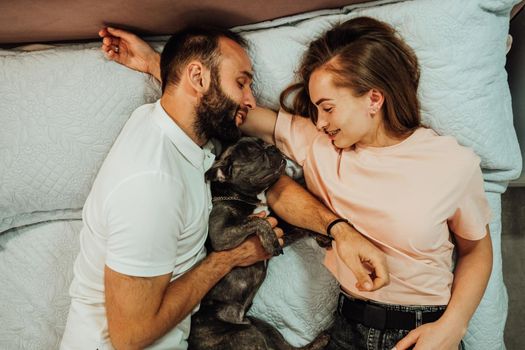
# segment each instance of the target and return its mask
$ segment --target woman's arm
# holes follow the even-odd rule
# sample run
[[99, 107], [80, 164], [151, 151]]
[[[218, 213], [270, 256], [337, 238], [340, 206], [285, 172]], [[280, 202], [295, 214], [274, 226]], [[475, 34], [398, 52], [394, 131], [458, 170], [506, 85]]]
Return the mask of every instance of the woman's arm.
[[275, 144], [274, 132], [277, 119], [277, 114], [275, 111], [265, 108], [257, 107], [249, 111], [247, 117], [243, 123], [239, 127], [244, 134], [260, 138], [264, 141], [271, 144]]
[[458, 349], [458, 345], [465, 334], [469, 321], [477, 308], [485, 291], [492, 269], [492, 247], [489, 229], [487, 225], [485, 237], [477, 241], [467, 240], [455, 235], [458, 259], [454, 274], [451, 299], [444, 314], [438, 321], [421, 326], [412, 331], [396, 345], [395, 350], [407, 349], [416, 343], [415, 349]]

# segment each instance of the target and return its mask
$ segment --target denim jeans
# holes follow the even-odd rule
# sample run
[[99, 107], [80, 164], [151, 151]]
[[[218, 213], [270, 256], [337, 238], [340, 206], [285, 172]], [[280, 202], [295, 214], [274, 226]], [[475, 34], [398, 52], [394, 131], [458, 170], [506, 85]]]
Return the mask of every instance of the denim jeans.
[[[396, 345], [398, 341], [405, 337], [410, 331], [401, 329], [389, 329], [381, 330], [367, 327], [354, 321], [348, 320], [340, 313], [340, 308], [338, 307], [334, 323], [330, 330], [331, 341], [325, 349], [326, 350], [390, 350]], [[390, 310], [405, 311], [411, 311], [416, 313], [416, 327], [421, 325], [421, 314], [425, 312], [430, 312], [444, 310], [447, 306], [413, 306], [395, 305], [372, 302], [372, 303], [383, 307]], [[463, 349], [463, 344], [460, 344], [459, 350]]]

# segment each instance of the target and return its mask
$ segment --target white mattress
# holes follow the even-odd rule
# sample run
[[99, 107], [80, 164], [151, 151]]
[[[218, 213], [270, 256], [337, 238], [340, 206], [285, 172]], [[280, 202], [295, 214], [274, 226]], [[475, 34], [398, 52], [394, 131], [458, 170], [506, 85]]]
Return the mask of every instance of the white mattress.
[[[504, 66], [504, 53], [508, 19], [504, 14], [516, 0], [478, 0], [470, 2], [418, 0], [371, 8], [363, 6], [354, 12], [338, 15], [331, 11], [306, 16], [311, 20], [294, 23], [302, 18], [282, 20], [244, 28], [243, 35], [252, 42], [253, 58], [258, 84], [258, 97], [261, 104], [275, 107], [279, 91], [292, 79], [292, 73], [300, 54], [312, 37], [336, 21], [359, 15], [372, 15], [395, 24], [419, 54], [422, 65], [421, 92], [424, 120], [439, 131], [456, 136], [460, 142], [473, 148], [482, 158], [486, 189], [494, 215], [491, 226], [494, 249], [494, 268], [485, 296], [470, 325], [466, 339], [468, 349], [503, 349], [503, 332], [507, 309], [507, 296], [502, 277], [500, 239], [501, 232], [500, 211], [500, 193], [504, 191], [508, 180], [520, 173], [521, 160], [512, 123], [512, 116]], [[69, 304], [68, 287], [71, 280], [73, 263], [78, 251], [78, 233], [81, 227], [79, 220], [49, 222], [16, 229], [0, 235], [0, 278], [3, 282], [0, 291], [0, 349], [56, 349], [63, 331]], [[301, 346], [329, 324], [335, 304], [336, 284], [321, 264], [323, 253], [307, 240], [287, 249], [284, 255], [270, 261], [268, 277], [256, 297], [251, 313], [274, 324], [292, 344]], [[62, 59], [66, 65], [75, 57], [81, 62], [103, 63], [101, 52], [90, 46], [52, 50], [48, 53], [31, 55], [36, 61]], [[126, 83], [110, 79], [104, 84], [105, 91], [118, 92], [144, 88], [144, 81], [125, 72]], [[83, 83], [95, 81], [94, 85], [84, 86], [85, 91], [97, 89], [96, 71], [68, 66], [68, 72], [86, 73]], [[26, 90], [51, 91], [60, 81], [44, 79], [38, 84], [30, 84]], [[14, 130], [25, 130], [38, 124], [28, 122], [22, 129], [16, 126], [24, 111], [21, 107], [13, 112]], [[40, 66], [31, 62], [19, 70], [36, 74]], [[105, 62], [113, 75], [123, 67]], [[1, 114], [5, 133], [11, 133], [7, 118]], [[64, 103], [71, 101], [68, 89], [62, 89]], [[4, 156], [0, 160], [20, 164], [15, 157]], [[3, 93], [1, 101], [7, 104], [2, 113], [9, 111], [10, 103]], [[5, 196], [3, 203], [11, 203], [17, 196]], [[27, 154], [39, 154], [39, 144]], [[70, 118], [82, 119], [84, 115], [68, 114]], [[486, 55], [486, 44], [495, 49]], [[272, 29], [276, 25], [285, 23], [290, 25]], [[71, 167], [74, 174], [80, 167]], [[19, 65], [22, 59], [12, 63]]]
[[[73, 276], [73, 263], [79, 249], [78, 235], [82, 225], [81, 220], [68, 220], [43, 223], [12, 230], [0, 236], [0, 278], [3, 282], [0, 291], [0, 349], [57, 349], [63, 332], [70, 302], [68, 288]], [[289, 342], [295, 345], [303, 345], [312, 340], [315, 335], [331, 323], [339, 286], [322, 265], [323, 253], [313, 240], [307, 239], [286, 248], [283, 255], [270, 260], [268, 274], [255, 299], [250, 314], [265, 320], [275, 326]], [[507, 309], [507, 295], [501, 271], [501, 247], [500, 243], [501, 225], [500, 217], [501, 209], [499, 194], [487, 194], [494, 216], [490, 225], [494, 248], [494, 270], [484, 298], [470, 325], [465, 341], [469, 349], [503, 349], [503, 331]]]
[[2, 283], [0, 290], [0, 349], [57, 349], [64, 330], [70, 301], [68, 291], [73, 275], [73, 263], [79, 251], [78, 235], [82, 224], [80, 220], [69, 220], [44, 223], [11, 230], [0, 236], [0, 279]]

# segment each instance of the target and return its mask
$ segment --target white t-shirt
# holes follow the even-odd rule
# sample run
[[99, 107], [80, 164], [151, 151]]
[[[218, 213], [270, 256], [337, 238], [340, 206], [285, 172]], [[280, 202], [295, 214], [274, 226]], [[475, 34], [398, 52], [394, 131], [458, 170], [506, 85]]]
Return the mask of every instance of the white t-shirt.
[[[158, 102], [139, 107], [132, 115], [114, 144], [101, 168], [83, 209], [83, 227], [80, 234], [80, 251], [74, 266], [74, 278], [69, 290], [72, 300], [65, 332], [61, 345], [61, 349], [111, 349], [105, 312], [104, 279], [104, 264], [120, 273], [132, 276], [150, 277], [172, 273], [172, 280], [176, 279], [202, 259], [206, 253], [204, 246], [207, 234], [209, 214], [212, 208], [210, 188], [203, 175], [211, 166], [214, 160], [213, 145], [210, 141], [202, 149], [187, 136], [168, 115]], [[152, 345], [150, 349], [187, 349], [187, 339], [190, 328], [190, 316]]]

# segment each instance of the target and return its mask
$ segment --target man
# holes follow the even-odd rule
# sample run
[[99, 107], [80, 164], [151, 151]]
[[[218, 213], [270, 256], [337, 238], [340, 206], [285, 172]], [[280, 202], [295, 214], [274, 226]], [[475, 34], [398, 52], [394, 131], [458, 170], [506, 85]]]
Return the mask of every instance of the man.
[[[151, 71], [162, 83], [162, 98], [156, 103], [138, 108], [126, 124], [103, 164], [84, 207], [80, 253], [75, 264], [75, 276], [70, 291], [72, 302], [61, 348], [145, 348], [186, 349], [190, 323], [190, 314], [210, 288], [235, 266], [246, 266], [268, 257], [254, 237], [230, 251], [209, 254], [205, 259], [204, 245], [211, 202], [209, 186], [203, 178], [214, 159], [211, 137], [233, 142], [241, 135], [237, 127], [242, 124], [249, 110], [256, 106], [250, 86], [253, 74], [250, 60], [244, 49], [245, 43], [239, 36], [228, 31], [206, 30], [187, 30], [172, 36], [160, 57], [136, 36], [116, 30], [104, 29], [100, 34], [105, 37], [103, 48], [109, 58], [135, 69]], [[332, 231], [352, 245], [354, 264], [363, 270], [360, 259], [370, 261], [379, 277], [372, 281], [376, 289], [388, 281], [382, 255], [367, 241], [345, 224], [337, 224]], [[303, 212], [311, 216], [309, 228], [323, 232], [336, 217], [299, 186], [283, 178], [273, 192], [273, 198], [292, 195], [306, 208]], [[125, 42], [127, 34], [135, 43]], [[282, 236], [282, 230], [275, 228], [276, 234]], [[276, 219], [268, 218], [274, 228]]]
[[[203, 260], [206, 254], [204, 247], [211, 204], [209, 185], [204, 182], [204, 173], [213, 163], [211, 136], [234, 141], [239, 135], [234, 118], [245, 113], [256, 104], [249, 87], [232, 95], [236, 100], [229, 99], [218, 86], [219, 61], [228, 69], [236, 69], [247, 82], [251, 77], [251, 64], [240, 47], [245, 44], [240, 38], [227, 32], [200, 30], [189, 30], [176, 35], [167, 45], [162, 57], [164, 82], [162, 98], [156, 103], [138, 108], [124, 127], [102, 166], [85, 205], [83, 214], [84, 226], [80, 234], [81, 250], [75, 264], [75, 276], [70, 289], [72, 301], [62, 347], [91, 349], [118, 348], [143, 348], [152, 344], [154, 348], [185, 349], [190, 325], [189, 315], [209, 289], [234, 267], [248, 265], [268, 257], [256, 239], [251, 239], [231, 251], [211, 254]], [[274, 227], [276, 220], [269, 219]]]

